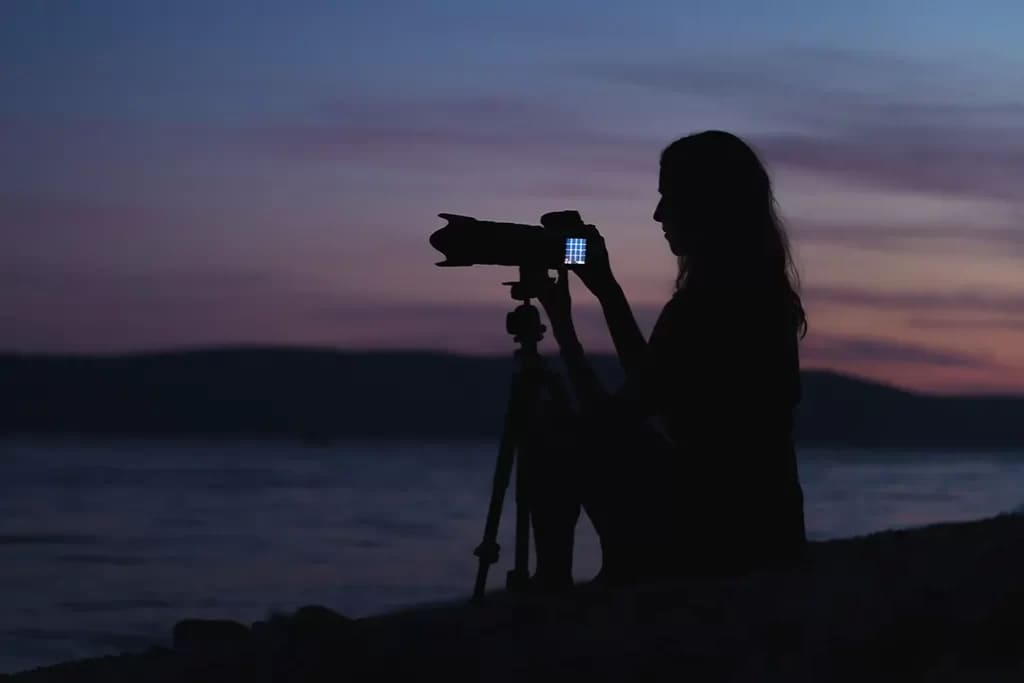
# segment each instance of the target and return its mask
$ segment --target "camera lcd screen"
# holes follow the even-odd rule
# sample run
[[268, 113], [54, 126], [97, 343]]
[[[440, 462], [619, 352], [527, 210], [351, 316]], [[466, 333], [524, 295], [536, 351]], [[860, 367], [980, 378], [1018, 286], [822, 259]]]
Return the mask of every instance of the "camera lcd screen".
[[569, 237], [565, 239], [565, 254], [564, 265], [571, 265], [586, 264], [586, 248], [587, 238]]

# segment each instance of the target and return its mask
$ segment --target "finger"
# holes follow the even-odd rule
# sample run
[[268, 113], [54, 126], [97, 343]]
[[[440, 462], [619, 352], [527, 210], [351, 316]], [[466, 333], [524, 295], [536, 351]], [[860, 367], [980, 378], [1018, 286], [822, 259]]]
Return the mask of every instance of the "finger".
[[472, 217], [468, 216], [461, 215], [448, 213], [439, 213], [437, 217], [447, 220], [451, 222], [468, 221], [475, 221], [476, 219]]
[[550, 212], [543, 214], [540, 220], [543, 227], [547, 228], [562, 225], [570, 225], [575, 226], [583, 222], [578, 210], [563, 210]]

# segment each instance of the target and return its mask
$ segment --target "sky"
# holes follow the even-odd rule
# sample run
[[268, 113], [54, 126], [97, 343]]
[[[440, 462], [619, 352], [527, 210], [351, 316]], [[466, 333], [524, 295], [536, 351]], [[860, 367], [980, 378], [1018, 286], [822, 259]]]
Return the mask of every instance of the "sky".
[[[811, 329], [800, 347], [804, 368], [829, 368], [921, 391], [948, 393], [1024, 392], [1024, 4], [1014, 1], [709, 2], [576, 0], [315, 1], [3, 1], [0, 10], [0, 351], [109, 353], [248, 344], [280, 344], [361, 349], [428, 349], [477, 354], [509, 354], [515, 346], [503, 328], [512, 269], [488, 266], [441, 270], [427, 239], [445, 212], [533, 224], [548, 210], [576, 209], [605, 236], [614, 270], [646, 332], [671, 293], [676, 264], [651, 216], [657, 201], [658, 154], [673, 139], [703, 129], [726, 129], [744, 137], [766, 161], [793, 244]], [[573, 283], [574, 311], [587, 350], [613, 350], [598, 307], [581, 284]]]

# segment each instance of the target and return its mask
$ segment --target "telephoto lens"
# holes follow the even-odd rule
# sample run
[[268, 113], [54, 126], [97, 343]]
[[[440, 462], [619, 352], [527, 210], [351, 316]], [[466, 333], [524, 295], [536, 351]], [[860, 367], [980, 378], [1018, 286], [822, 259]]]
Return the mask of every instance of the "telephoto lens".
[[446, 257], [436, 265], [446, 267], [479, 265], [501, 265], [543, 269], [563, 267], [567, 262], [567, 239], [580, 240], [585, 227], [576, 211], [562, 211], [546, 214], [542, 219], [543, 226], [504, 222], [484, 221], [468, 216], [445, 213], [437, 214], [449, 223], [432, 233], [429, 239], [431, 245]]

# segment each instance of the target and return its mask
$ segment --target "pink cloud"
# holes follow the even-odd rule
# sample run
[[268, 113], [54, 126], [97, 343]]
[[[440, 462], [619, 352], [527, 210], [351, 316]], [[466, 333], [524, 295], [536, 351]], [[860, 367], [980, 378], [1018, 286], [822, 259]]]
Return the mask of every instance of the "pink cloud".
[[873, 309], [913, 313], [925, 312], [959, 314], [978, 313], [1001, 314], [1018, 314], [1024, 312], [1024, 297], [1017, 293], [971, 290], [949, 291], [937, 290], [889, 291], [860, 288], [825, 286], [814, 286], [804, 293], [805, 303], [818, 306], [855, 306]]

